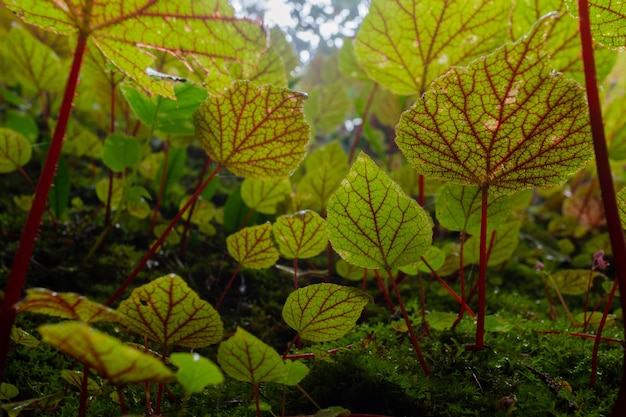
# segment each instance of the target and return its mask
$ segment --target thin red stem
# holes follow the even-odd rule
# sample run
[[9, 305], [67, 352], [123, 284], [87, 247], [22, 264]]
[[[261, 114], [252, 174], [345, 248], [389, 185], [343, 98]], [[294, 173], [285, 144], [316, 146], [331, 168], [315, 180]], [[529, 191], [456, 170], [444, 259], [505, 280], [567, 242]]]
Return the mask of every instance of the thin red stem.
[[593, 388], [595, 385], [597, 377], [597, 365], [599, 346], [601, 339], [602, 332], [606, 324], [606, 320], [610, 310], [613, 300], [616, 291], [618, 287], [618, 282], [619, 281], [615, 280], [609, 295], [601, 320], [599, 324], [593, 349], [592, 360], [592, 365], [590, 385]]
[[222, 166], [218, 166], [207, 179], [195, 192], [189, 200], [172, 220], [160, 236], [153, 244], [141, 261], [124, 282], [110, 298], [106, 301], [105, 305], [110, 306], [119, 297], [138, 275], [157, 250], [163, 243], [171, 231], [200, 194], [219, 172]]
[[460, 304], [462, 309], [468, 312], [472, 318], [475, 318], [475, 314], [470, 307], [466, 304], [462, 298], [458, 296], [454, 290], [445, 282], [429, 264], [422, 255], [421, 259], [424, 263], [430, 270], [432, 275], [436, 277], [437, 279], [444, 287]]
[[215, 309], [219, 309], [220, 306], [224, 299], [226, 294], [230, 288], [241, 268], [241, 264], [238, 264], [234, 271], [233, 272], [228, 282], [215, 305]]
[[45, 210], [48, 196], [55, 174], [63, 143], [71, 111], [79, 74], [87, 42], [88, 34], [80, 32], [77, 42], [71, 69], [60, 110], [59, 116], [40, 178], [38, 182], [32, 206], [27, 218], [6, 286], [3, 300], [0, 309], [0, 379], [3, 372], [6, 360], [11, 330], [15, 320], [14, 306], [19, 300], [22, 293], [44, 210]]
[[87, 401], [87, 391], [88, 385], [89, 367], [87, 364], [83, 364], [83, 373], [81, 383], [81, 389], [79, 402], [79, 406], [78, 417], [86, 417]]
[[391, 311], [395, 311], [395, 307], [383, 282], [378, 270], [374, 269], [373, 271], [380, 289]]
[[478, 290], [478, 304], [477, 325], [475, 345], [471, 347], [480, 351], [484, 346], [485, 319], [486, 307], [486, 284], [487, 262], [488, 257], [487, 248], [487, 218], [488, 196], [488, 189], [485, 185], [482, 189], [481, 216], [480, 243]]

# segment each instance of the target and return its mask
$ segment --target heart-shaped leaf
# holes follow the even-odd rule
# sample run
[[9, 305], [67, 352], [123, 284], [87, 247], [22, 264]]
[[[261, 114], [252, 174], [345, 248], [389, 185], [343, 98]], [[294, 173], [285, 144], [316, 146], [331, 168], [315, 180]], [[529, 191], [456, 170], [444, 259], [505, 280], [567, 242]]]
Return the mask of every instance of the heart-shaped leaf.
[[170, 354], [170, 360], [178, 369], [176, 375], [178, 382], [182, 385], [187, 395], [202, 392], [206, 386], [221, 384], [224, 379], [222, 374], [218, 367], [213, 362], [208, 359], [203, 357], [196, 353], [191, 353], [179, 352]]
[[268, 222], [261, 225], [244, 228], [237, 232], [228, 236], [226, 241], [228, 251], [235, 260], [245, 267], [256, 269], [264, 269], [272, 266], [279, 260], [279, 253], [272, 239], [272, 225]]
[[489, 188], [489, 193], [494, 195], [509, 194], [526, 188], [551, 186], [565, 180], [569, 174], [583, 167], [592, 155], [589, 118], [584, 90], [574, 82], [552, 71], [543, 49], [544, 31], [553, 18], [549, 16], [536, 24], [528, 35], [514, 44], [507, 44], [491, 55], [478, 59], [466, 67], [454, 67], [444, 76], [437, 79], [422, 98], [408, 111], [404, 113], [396, 129], [398, 146], [418, 173], [439, 178], [461, 185], [472, 185]]
[[286, 300], [282, 313], [283, 318], [288, 325], [297, 331], [301, 338], [309, 341], [320, 342], [335, 340], [341, 337], [353, 328], [363, 309], [372, 298], [356, 288], [327, 283], [320, 283], [301, 288], [291, 293]]
[[241, 198], [248, 207], [255, 210], [260, 213], [267, 214], [276, 214], [278, 204], [284, 201], [291, 192], [291, 185], [289, 179], [283, 179], [263, 181], [247, 178], [242, 182], [241, 189]]
[[284, 363], [281, 357], [273, 348], [243, 329], [238, 327], [234, 335], [227, 340], [221, 343], [218, 350], [217, 359], [224, 372], [233, 378], [240, 381], [248, 382], [254, 385], [263, 382], [279, 382], [285, 380], [286, 376], [286, 371]]
[[361, 65], [372, 79], [398, 94], [407, 95], [423, 92], [431, 81], [445, 72], [452, 66], [458, 66], [492, 51], [506, 41], [507, 31], [507, 20], [511, 4], [506, 1], [478, 0], [454, 0], [444, 1], [418, 0], [411, 1], [399, 0], [373, 0], [355, 42], [355, 50]]
[[2, 382], [1, 384], [0, 382], [0, 400], [5, 401], [7, 401], [14, 397], [18, 395], [19, 391], [16, 386], [11, 384]]
[[[580, 269], [569, 269], [558, 271], [551, 275], [561, 294], [574, 295], [580, 295], [586, 293], [588, 290], [589, 286], [593, 284], [593, 280], [598, 277], [606, 277], [605, 275], [599, 272], [595, 271]], [[588, 282], [591, 280], [591, 284]]]
[[[65, 369], [61, 371], [60, 375], [62, 379], [80, 390], [82, 387], [82, 381], [84, 373], [82, 371], [70, 370]], [[92, 379], [88, 377], [87, 386], [87, 391], [89, 394], [93, 394], [100, 390], [100, 386]]]
[[32, 145], [23, 135], [10, 129], [0, 127], [0, 174], [12, 172], [25, 165], [30, 161], [32, 154]]
[[29, 312], [42, 314], [69, 319], [93, 323], [94, 322], [121, 322], [121, 316], [114, 310], [89, 300], [85, 297], [74, 293], [58, 293], [47, 289], [39, 288], [27, 289], [27, 294], [24, 300], [17, 304], [16, 308], [17, 312]]
[[200, 142], [211, 158], [234, 173], [243, 177], [264, 180], [288, 177], [298, 165], [304, 156], [309, 138], [309, 127], [304, 118], [302, 107], [307, 95], [284, 88], [273, 86], [260, 86], [244, 81], [238, 81], [222, 95], [208, 97], [194, 114], [194, 121]]
[[361, 153], [339, 188], [329, 199], [327, 219], [330, 240], [334, 249], [347, 261], [361, 267], [376, 269], [390, 269], [418, 261], [420, 256], [427, 251], [432, 239], [432, 221], [427, 213], [394, 182], [365, 154]]
[[188, 286], [184, 280], [177, 275], [171, 274], [159, 278], [134, 290], [129, 298], [123, 301], [118, 308], [118, 312], [124, 316], [123, 323], [132, 330], [167, 347], [175, 345], [197, 348], [202, 347], [219, 342], [222, 338], [223, 332], [223, 323], [217, 311], [207, 302], [203, 300], [192, 290]]
[[291, 215], [287, 215], [278, 217], [272, 228], [274, 237], [278, 244], [280, 252], [283, 256], [289, 259], [305, 259], [313, 257], [326, 249], [328, 242], [328, 234], [325, 221], [318, 213], [308, 210], [304, 210]]
[[95, 370], [111, 383], [117, 385], [130, 383], [149, 382], [169, 383], [175, 380], [174, 375], [160, 360], [151, 355], [124, 344], [120, 340], [92, 328], [83, 322], [66, 321], [61, 323], [41, 325], [38, 329], [43, 341], [66, 353], [70, 354], [84, 364]]
[[132, 167], [139, 163], [140, 159], [140, 144], [136, 139], [115, 133], [110, 135], [105, 139], [102, 154], [102, 159], [105, 165], [115, 172], [120, 172], [128, 167]]

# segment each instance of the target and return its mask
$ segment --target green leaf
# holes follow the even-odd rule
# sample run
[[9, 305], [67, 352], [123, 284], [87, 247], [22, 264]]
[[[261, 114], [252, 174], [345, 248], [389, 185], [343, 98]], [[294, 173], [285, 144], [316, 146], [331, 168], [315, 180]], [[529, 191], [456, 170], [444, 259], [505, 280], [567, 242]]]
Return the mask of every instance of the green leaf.
[[253, 224], [257, 223], [258, 213], [254, 212], [250, 217], [250, 212], [251, 210], [244, 202], [241, 195], [241, 186], [236, 186], [236, 188], [229, 193], [223, 208], [224, 214], [224, 226], [227, 232], [233, 233], [239, 230], [244, 225], [249, 223]]
[[[201, 225], [209, 223], [215, 215], [216, 209], [213, 203], [202, 198], [198, 198], [195, 202], [191, 218], [191, 222], [194, 224]], [[179, 209], [180, 211], [192, 196], [185, 196], [179, 203]], [[189, 221], [190, 209], [183, 216], [184, 221]]]
[[278, 86], [287, 86], [287, 79], [283, 60], [276, 47], [270, 46], [261, 57], [256, 68], [252, 74], [244, 78], [259, 85], [268, 84]]
[[14, 385], [7, 383], [4, 382], [0, 383], [0, 400], [5, 401], [7, 401], [14, 397], [18, 395], [19, 391]]
[[122, 134], [115, 133], [110, 135], [105, 139], [102, 154], [102, 159], [105, 165], [115, 172], [121, 172], [128, 167], [133, 167], [140, 162], [140, 147], [139, 143], [136, 139], [122, 135]]
[[288, 259], [305, 259], [313, 257], [325, 250], [328, 244], [328, 234], [325, 221], [318, 213], [308, 210], [304, 210], [291, 215], [286, 215], [278, 217], [272, 228], [273, 235], [279, 247], [280, 253]]
[[4, 404], [0, 407], [5, 410], [9, 417], [17, 417], [22, 412], [31, 410], [48, 411], [56, 408], [58, 404], [64, 397], [64, 395], [60, 393], [56, 393], [41, 397], [29, 399], [22, 401]]
[[577, 84], [552, 71], [542, 47], [545, 27], [551, 22], [549, 17], [540, 21], [527, 36], [515, 43], [505, 45], [493, 54], [477, 60], [466, 67], [453, 67], [445, 76], [438, 78], [409, 111], [404, 113], [396, 129], [398, 146], [418, 173], [439, 178], [460, 185], [472, 185], [489, 188], [489, 193], [495, 195], [508, 194], [527, 188], [555, 185], [566, 179], [569, 174], [581, 168], [592, 155], [589, 118], [584, 90]]
[[442, 312], [432, 311], [427, 316], [427, 322], [430, 327], [436, 330], [442, 331], [445, 330], [450, 329], [458, 317], [455, 313]]
[[300, 383], [308, 374], [310, 370], [305, 364], [299, 361], [286, 360], [284, 363], [285, 367], [285, 375], [284, 379], [280, 382], [285, 385], [294, 386]]
[[[591, 21], [592, 34], [596, 42], [605, 47], [622, 52], [626, 51], [626, 29], [623, 23], [626, 18], [626, 5], [623, 1], [592, 0], [588, 2], [589, 6], [589, 14]], [[572, 0], [566, 0], [569, 12], [577, 16], [578, 12], [577, 4]]]
[[345, 89], [345, 82], [338, 81], [332, 84], [317, 86], [308, 91], [309, 96], [304, 108], [307, 119], [314, 127], [316, 133], [322, 134], [332, 132], [342, 125], [351, 106], [351, 101]]
[[206, 90], [190, 82], [174, 85], [175, 100], [161, 97], [149, 97], [143, 92], [136, 89], [129, 85], [121, 85], [120, 89], [136, 115], [144, 125], [151, 127], [157, 132], [184, 135], [193, 135], [195, 131], [192, 114], [208, 96]]
[[338, 339], [352, 329], [360, 316], [363, 309], [372, 298], [356, 288], [327, 283], [320, 283], [301, 288], [291, 293], [286, 300], [282, 313], [283, 318], [288, 325], [298, 332], [299, 336], [303, 339], [315, 342], [324, 342]]
[[279, 260], [279, 253], [272, 239], [272, 225], [268, 222], [261, 225], [244, 228], [237, 232], [227, 237], [226, 241], [229, 254], [244, 267], [255, 269], [263, 269], [272, 267]]
[[[61, 370], [61, 378], [67, 382], [80, 390], [82, 389], [82, 381], [84, 373], [82, 371], [70, 370]], [[88, 377], [87, 386], [87, 392], [90, 394], [94, 394], [100, 390], [100, 386], [92, 379]]]
[[28, 140], [21, 134], [10, 129], [4, 128], [0, 128], [0, 174], [12, 172], [25, 165], [30, 161], [32, 154], [32, 146]]
[[356, 53], [362, 66], [372, 79], [398, 94], [409, 95], [422, 93], [431, 81], [445, 72], [452, 66], [460, 66], [475, 58], [488, 54], [505, 41], [507, 34], [507, 20], [511, 4], [506, 1], [476, 0], [456, 0], [435, 2], [428, 0], [418, 0], [411, 2], [404, 0], [373, 0], [370, 6], [370, 10], [362, 25], [355, 42]]
[[618, 192], [616, 197], [617, 199], [618, 208], [620, 217], [622, 224], [622, 228], [626, 229], [626, 188], [624, 188]]
[[441, 249], [435, 246], [430, 246], [427, 252], [422, 256], [426, 261], [430, 267], [430, 268], [421, 260], [413, 264], [407, 265], [399, 268], [400, 270], [409, 275], [417, 275], [419, 271], [427, 273], [432, 273], [431, 268], [436, 271], [443, 266], [445, 262], [446, 256], [445, 252]]
[[120, 340], [92, 328], [83, 322], [66, 321], [58, 324], [46, 324], [38, 327], [39, 332], [42, 336], [43, 341], [62, 351], [71, 355], [84, 364], [94, 369], [113, 384], [118, 385], [130, 383], [149, 382], [170, 383], [174, 378], [173, 373], [158, 359], [149, 354], [123, 344]]
[[309, 138], [309, 128], [304, 119], [302, 108], [306, 95], [280, 87], [270, 86], [257, 86], [249, 82], [238, 81], [221, 96], [212, 96], [202, 103], [194, 115], [196, 131], [202, 145], [211, 158], [237, 175], [249, 178], [264, 180], [288, 177], [298, 165], [304, 156]]
[[185, 2], [154, 1], [148, 4], [141, 1], [116, 0], [103, 3], [95, 3], [83, 0], [69, 5], [51, 0], [26, 0], [17, 2], [9, 2], [5, 5], [26, 22], [68, 36], [74, 36], [79, 32], [88, 33], [90, 42], [95, 47], [124, 74], [136, 81], [140, 86], [154, 93], [174, 98], [170, 83], [156, 81], [145, 72], [153, 60], [153, 56], [147, 50], [167, 51], [182, 59], [186, 53], [211, 63], [211, 67], [216, 64], [247, 62], [256, 63], [266, 46], [266, 35], [259, 25], [251, 20], [235, 18], [232, 7], [226, 2], [215, 0], [208, 0], [200, 4]]
[[403, 192], [400, 187], [381, 171], [369, 157], [361, 152], [339, 189], [329, 198], [327, 221], [330, 240], [334, 249], [347, 261], [361, 267], [386, 270], [416, 262], [427, 250], [431, 243], [433, 222], [427, 212]]
[[[519, 243], [519, 234], [521, 226], [521, 221], [512, 221], [503, 224], [499, 227], [491, 231], [487, 236], [487, 248], [490, 248], [488, 266], [493, 266], [498, 265], [510, 259]], [[464, 247], [463, 256], [463, 263], [466, 265], [479, 262], [480, 252], [479, 248], [480, 244], [479, 235], [475, 235], [467, 239]]]
[[186, 394], [190, 395], [194, 393], [201, 393], [207, 385], [217, 385], [222, 383], [224, 378], [219, 368], [213, 362], [208, 359], [203, 357], [196, 353], [181, 353], [172, 353], [169, 360], [179, 369], [176, 373], [177, 380], [183, 387]]
[[[463, 231], [472, 235], [476, 235], [480, 233], [481, 218], [481, 190], [477, 187], [464, 187], [452, 184], [447, 184], [437, 193], [436, 210], [437, 219], [442, 226], [452, 231]], [[509, 216], [511, 209], [510, 197], [506, 196], [489, 196], [487, 209], [488, 221], [488, 228], [491, 230], [503, 223]]]
[[493, 315], [485, 315], [485, 330], [491, 332], [495, 332], [504, 333], [508, 332], [514, 328], [514, 325], [509, 323], [503, 319], [497, 316]]
[[267, 214], [276, 214], [276, 206], [287, 198], [292, 191], [289, 179], [282, 179], [266, 181], [262, 181], [249, 178], [245, 178], [241, 185], [241, 197], [246, 205], [260, 213]]
[[93, 323], [98, 322], [121, 322], [121, 316], [115, 311], [105, 306], [89, 300], [85, 297], [75, 293], [58, 293], [47, 289], [39, 288], [28, 289], [25, 299], [18, 303], [15, 308], [17, 312], [28, 312], [41, 314], [68, 319]]
[[371, 270], [359, 267], [347, 262], [343, 259], [339, 259], [336, 264], [335, 267], [337, 274], [343, 278], [353, 281], [361, 281], [365, 278], [367, 279], [371, 278], [375, 275]]
[[41, 344], [40, 341], [27, 332], [20, 328], [15, 326], [12, 326], [11, 333], [10, 337], [13, 342], [31, 348], [36, 348]]
[[[561, 294], [572, 295], [581, 295], [586, 293], [589, 287], [593, 285], [593, 280], [598, 277], [607, 277], [603, 274], [596, 271], [580, 269], [569, 269], [567, 270], [560, 270], [553, 274], [552, 273], [552, 278], [557, 286]], [[591, 280], [591, 285], [589, 282]]]
[[198, 294], [191, 290], [183, 279], [176, 275], [170, 274], [159, 278], [133, 290], [129, 298], [121, 302], [117, 311], [124, 316], [123, 323], [135, 332], [167, 347], [176, 345], [194, 348], [202, 347], [219, 342], [222, 338], [223, 332], [223, 323], [217, 311], [207, 302], [201, 299]]
[[264, 382], [280, 382], [286, 379], [286, 370], [283, 361], [278, 353], [274, 349], [240, 327], [237, 327], [235, 334], [227, 340], [221, 343], [218, 349], [217, 359], [224, 372], [233, 378], [237, 380], [250, 383], [254, 385]]
[[113, 209], [116, 209], [122, 201], [124, 189], [124, 179], [114, 177], [111, 185], [109, 179], [102, 179], [96, 183], [96, 194], [99, 200], [106, 205], [108, 201], [109, 194], [111, 194], [110, 204]]
[[162, 162], [157, 172], [156, 178], [160, 181], [162, 176], [163, 169], [166, 169], [165, 183], [163, 187], [163, 192], [164, 196], [168, 196], [174, 192], [179, 184], [184, 173], [187, 156], [186, 148], [182, 147], [177, 147], [171, 146], [168, 153]]

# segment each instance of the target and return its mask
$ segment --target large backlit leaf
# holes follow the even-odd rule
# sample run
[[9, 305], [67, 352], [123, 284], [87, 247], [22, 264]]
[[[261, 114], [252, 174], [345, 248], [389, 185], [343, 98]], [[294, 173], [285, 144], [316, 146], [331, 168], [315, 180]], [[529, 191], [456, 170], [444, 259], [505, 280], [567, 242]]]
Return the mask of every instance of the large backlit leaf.
[[240, 381], [248, 382], [254, 385], [263, 382], [280, 382], [286, 378], [286, 369], [283, 361], [278, 353], [274, 349], [243, 329], [238, 327], [234, 335], [230, 338], [220, 344], [218, 351], [217, 358], [218, 362], [224, 371], [233, 378]]
[[71, 355], [81, 362], [94, 369], [113, 384], [120, 384], [144, 382], [155, 382], [166, 383], [174, 381], [174, 374], [156, 357], [124, 344], [120, 340], [92, 328], [83, 322], [68, 321], [56, 324], [39, 325], [38, 330], [42, 336], [43, 341], [66, 353]]
[[193, 115], [196, 131], [202, 145], [211, 158], [234, 173], [243, 177], [264, 180], [288, 177], [301, 161], [304, 156], [309, 138], [309, 127], [304, 118], [302, 110], [305, 94], [280, 87], [270, 86], [258, 86], [249, 82], [238, 81], [221, 96], [210, 96]]
[[89, 39], [121, 72], [129, 76], [151, 92], [175, 98], [170, 84], [156, 81], [145, 72], [153, 59], [146, 51], [151, 50], [168, 51], [179, 56], [190, 54], [208, 60], [217, 59], [221, 62], [234, 63], [256, 62], [266, 47], [266, 35], [258, 23], [248, 20], [235, 18], [232, 7], [226, 1], [208, 0], [201, 2], [176, 2], [157, 0], [148, 2], [140, 0], [115, 0], [104, 2], [57, 0], [11, 0], [3, 3], [26, 22], [64, 35], [75, 36], [78, 32], [89, 33]]
[[133, 290], [130, 297], [122, 302], [117, 311], [124, 315], [124, 324], [134, 331], [165, 346], [177, 345], [195, 348], [201, 347], [216, 343], [222, 339], [223, 329], [223, 324], [217, 311], [207, 302], [201, 299], [194, 291], [189, 288], [184, 280], [177, 275], [171, 274], [157, 279]]
[[353, 328], [363, 309], [372, 298], [356, 288], [327, 283], [320, 283], [301, 288], [291, 293], [286, 300], [282, 313], [283, 318], [288, 325], [297, 331], [301, 338], [314, 342], [321, 342], [335, 340], [343, 336]]
[[269, 222], [262, 225], [247, 227], [227, 237], [227, 249], [231, 256], [244, 267], [256, 269], [262, 269], [271, 267], [279, 260], [279, 253], [272, 239], [272, 226]]
[[0, 174], [12, 172], [23, 166], [30, 161], [32, 154], [32, 145], [23, 135], [10, 129], [0, 127]]
[[177, 380], [184, 388], [185, 392], [189, 395], [193, 393], [200, 393], [208, 385], [216, 385], [222, 383], [224, 378], [220, 370], [213, 362], [208, 359], [203, 357], [196, 353], [179, 352], [170, 354], [170, 361], [179, 369], [176, 373]]
[[[480, 233], [481, 216], [481, 190], [476, 187], [464, 187], [452, 184], [447, 184], [437, 193], [436, 211], [437, 219], [443, 227], [455, 231], [463, 231], [472, 235], [476, 235]], [[491, 229], [495, 228], [508, 218], [511, 208], [510, 200], [508, 196], [500, 196], [496, 197], [490, 196], [488, 200], [487, 215], [488, 213], [488, 228]]]
[[317, 213], [309, 210], [305, 210], [291, 215], [287, 215], [278, 217], [272, 229], [281, 254], [288, 259], [304, 259], [314, 257], [326, 249], [328, 242], [328, 234], [325, 220]]
[[493, 195], [506, 194], [532, 187], [546, 187], [563, 181], [571, 173], [581, 168], [592, 155], [589, 119], [584, 90], [576, 83], [551, 70], [542, 48], [545, 29], [551, 21], [549, 17], [535, 25], [530, 33], [517, 43], [505, 45], [493, 54], [475, 61], [465, 68], [455, 67], [434, 82], [426, 93], [408, 112], [404, 113], [396, 129], [398, 146], [419, 173], [436, 177], [461, 185], [474, 185], [488, 188]]
[[263, 214], [276, 214], [278, 204], [284, 201], [291, 191], [290, 181], [287, 179], [282, 179], [267, 181], [263, 181], [247, 178], [242, 182], [241, 189], [241, 198], [247, 206]]
[[433, 223], [428, 214], [394, 182], [365, 154], [361, 153], [339, 188], [329, 199], [327, 219], [330, 240], [334, 249], [347, 261], [361, 267], [376, 269], [388, 269], [416, 262], [422, 254], [426, 252], [431, 243]]
[[[591, 21], [591, 27], [594, 40], [603, 46], [616, 50], [622, 51], [626, 51], [626, 25], [623, 24], [626, 19], [626, 3], [622, 1], [610, 0], [592, 0], [588, 2], [589, 4], [589, 13]], [[568, 7], [569, 11], [576, 15], [578, 14], [578, 8], [577, 3], [573, 0], [567, 0]]]
[[464, 64], [475, 58], [485, 55], [499, 46], [505, 41], [507, 34], [507, 20], [511, 3], [507, 1], [481, 0], [455, 0], [443, 1], [421, 0], [373, 0], [370, 6], [370, 11], [363, 23], [355, 42], [356, 53], [362, 66], [372, 79], [399, 94], [408, 95], [423, 92], [431, 81], [445, 72], [452, 66]]
[[87, 322], [118, 322], [122, 319], [116, 311], [97, 303], [93, 302], [82, 296], [74, 293], [58, 293], [47, 289], [39, 288], [27, 289], [27, 294], [25, 299], [16, 305], [17, 312], [29, 312], [42, 314], [69, 319]]

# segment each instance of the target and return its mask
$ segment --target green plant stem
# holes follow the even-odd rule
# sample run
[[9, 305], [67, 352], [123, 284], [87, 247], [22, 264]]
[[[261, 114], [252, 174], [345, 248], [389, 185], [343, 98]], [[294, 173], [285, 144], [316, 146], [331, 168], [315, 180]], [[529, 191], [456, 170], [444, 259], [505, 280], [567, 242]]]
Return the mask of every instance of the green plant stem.
[[393, 277], [391, 270], [388, 269], [387, 272], [393, 288], [394, 292], [399, 304], [401, 311], [409, 332], [411, 340], [413, 346], [419, 361], [425, 374], [428, 376], [430, 375], [430, 371], [421, 351], [418, 344], [417, 338], [416, 336], [407, 312], [403, 302], [397, 285]]
[[23, 289], [44, 210], [45, 210], [48, 196], [55, 174], [58, 161], [61, 151], [71, 111], [79, 74], [87, 42], [88, 34], [80, 32], [78, 37], [71, 69], [63, 98], [58, 119], [43, 169], [38, 182], [32, 206], [26, 221], [5, 290], [4, 296], [0, 309], [0, 379], [4, 369], [8, 348], [11, 330], [15, 320], [15, 314], [14, 305], [19, 301]]
[[568, 317], [572, 326], [577, 327], [579, 326], [579, 323], [577, 323], [566, 304], [564, 299], [556, 283], [550, 274], [547, 274], [548, 279], [550, 283], [554, 289]]
[[[585, 82], [595, 154], [597, 171], [601, 189], [602, 197], [614, 259], [617, 281], [622, 294], [626, 293], [626, 244], [620, 219], [609, 160], [604, 129], [598, 89], [590, 21], [589, 5], [587, 0], [578, 0], [579, 22], [585, 77]], [[611, 416], [618, 417], [626, 408], [626, 360], [623, 360], [621, 386]], [[620, 297], [622, 311], [626, 311], [626, 297]]]
[[220, 306], [224, 299], [226, 294], [229, 290], [230, 288], [241, 268], [241, 264], [238, 264], [237, 266], [231, 275], [231, 276], [226, 286], [222, 292], [219, 299], [218, 300], [215, 305], [215, 310], [219, 309]]
[[132, 282], [142, 270], [150, 259], [165, 240], [171, 231], [200, 194], [219, 172], [222, 167], [218, 165], [216, 168], [194, 193], [190, 199], [186, 203], [168, 225], [159, 238], [154, 242], [149, 250], [129, 276], [110, 298], [106, 301], [105, 305], [110, 306], [119, 297]]

